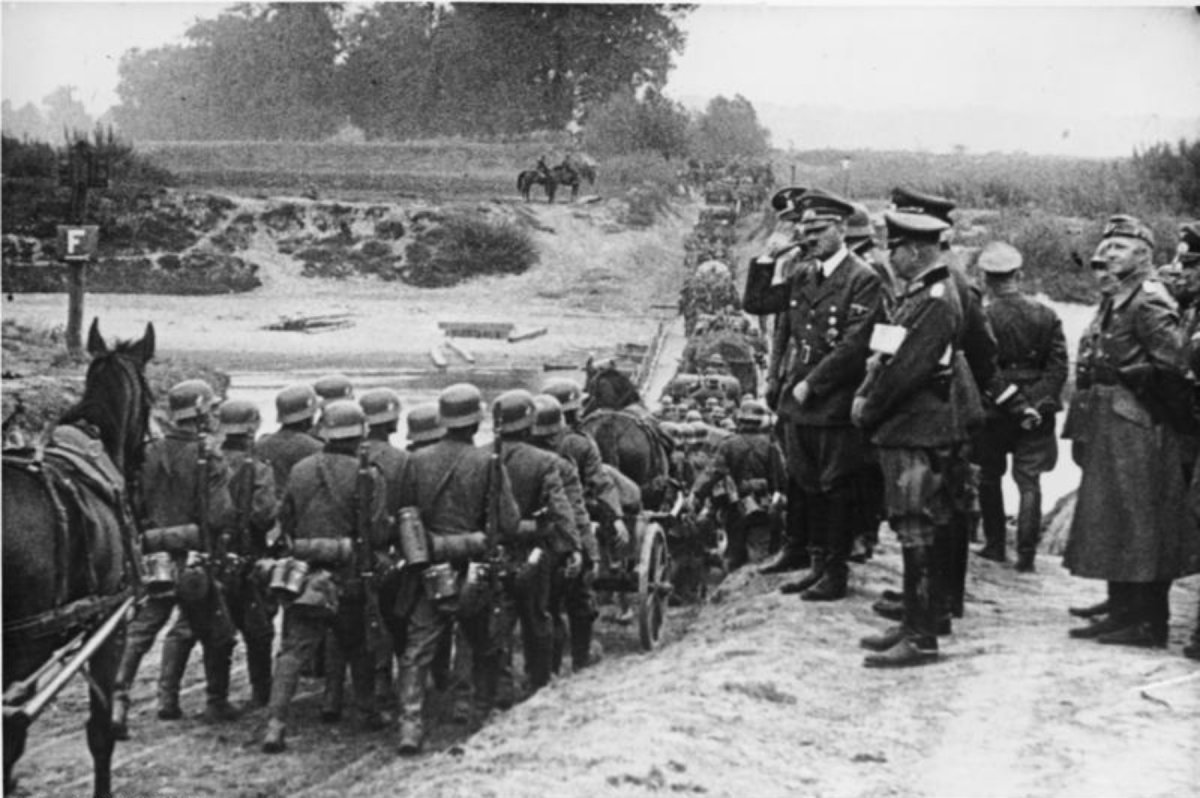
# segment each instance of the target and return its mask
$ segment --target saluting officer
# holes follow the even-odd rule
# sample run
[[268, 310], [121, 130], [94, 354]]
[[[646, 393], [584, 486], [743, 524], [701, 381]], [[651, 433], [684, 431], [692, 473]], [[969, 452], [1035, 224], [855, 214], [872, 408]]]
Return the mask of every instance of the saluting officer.
[[591, 583], [594, 567], [599, 561], [599, 549], [587, 509], [578, 469], [572, 461], [558, 454], [557, 446], [566, 429], [561, 406], [555, 397], [544, 393], [534, 396], [535, 416], [531, 439], [532, 444], [555, 455], [566, 495], [573, 509], [579, 546], [554, 568], [551, 581], [550, 611], [554, 627], [554, 643], [551, 670], [557, 674], [560, 670], [567, 639], [567, 628], [563, 619], [564, 612], [569, 619], [570, 648], [574, 672], [587, 666], [590, 652], [593, 625], [598, 613]]
[[[977, 262], [985, 277], [989, 299], [985, 309], [998, 344], [998, 363], [1006, 388], [989, 404], [986, 422], [973, 448], [973, 457], [980, 465], [980, 502], [985, 544], [979, 555], [998, 562], [1005, 562], [1006, 526], [1001, 480], [1011, 453], [1014, 479], [1020, 492], [1017, 529], [1017, 571], [1032, 572], [1041, 530], [1040, 474], [1053, 469], [1058, 459], [1054, 415], [1061, 408], [1060, 397], [1067, 376], [1068, 356], [1061, 321], [1054, 310], [1021, 291], [1019, 280], [1022, 258], [1016, 249], [1005, 242], [993, 242], [984, 247]], [[1005, 405], [1019, 397], [1027, 407], [1020, 419], [1004, 412]]]
[[277, 503], [272, 469], [254, 454], [253, 443], [261, 421], [258, 408], [247, 400], [230, 399], [222, 404], [218, 412], [219, 431], [224, 435], [221, 449], [230, 469], [230, 491], [235, 517], [229, 550], [238, 560], [229, 585], [229, 608], [234, 625], [241, 633], [246, 649], [247, 666], [254, 706], [266, 706], [270, 698], [272, 649], [274, 637], [274, 616], [278, 605], [254, 576], [254, 564], [268, 553], [267, 534], [276, 523]]
[[717, 509], [723, 516], [728, 539], [726, 558], [731, 571], [745, 564], [749, 557], [747, 536], [750, 519], [747, 515], [748, 499], [765, 510], [772, 495], [784, 490], [787, 477], [782, 455], [769, 433], [769, 410], [758, 400], [745, 400], [735, 415], [736, 432], [720, 442], [707, 469], [697, 478], [692, 494], [698, 504], [713, 495], [715, 486], [728, 480], [734, 490], [725, 496], [724, 506]]
[[[359, 484], [359, 449], [365, 434], [365, 415], [354, 401], [345, 399], [332, 401], [322, 410], [320, 433], [326, 442], [321, 452], [303, 459], [293, 468], [279, 513], [282, 533], [293, 549], [293, 555], [309, 563], [308, 579], [300, 595], [285, 605], [284, 634], [268, 709], [268, 725], [262, 748], [267, 754], [284, 751], [288, 707], [298, 685], [302, 665], [313, 657], [330, 626], [349, 662], [356, 700], [365, 728], [380, 728], [383, 722], [373, 696], [373, 666], [368, 650], [366, 595], [362, 573], [374, 563], [361, 563], [352, 541], [360, 534], [368, 535], [367, 547], [379, 546], [386, 539], [385, 482], [376, 468], [370, 468], [369, 486]], [[365, 504], [369, 517], [360, 520], [360, 504]], [[370, 497], [361, 496], [359, 490], [370, 490]]]
[[935, 217], [900, 213], [885, 213], [891, 266], [905, 283], [892, 325], [881, 325], [873, 336], [876, 349], [869, 371], [853, 402], [853, 420], [875, 443], [883, 473], [888, 518], [903, 547], [903, 622], [881, 635], [864, 638], [860, 644], [879, 653], [866, 656], [866, 667], [902, 667], [929, 663], [938, 657], [937, 630], [943, 585], [935, 570], [934, 549], [939, 530], [952, 522], [955, 486], [949, 475], [950, 462], [967, 435], [960, 398], [953, 384], [952, 355], [963, 326], [963, 312], [950, 270], [939, 248], [939, 237], [949, 226]]
[[319, 398], [311, 386], [301, 384], [285, 388], [277, 394], [275, 401], [279, 430], [261, 437], [255, 444], [255, 454], [272, 467], [277, 498], [281, 500], [284, 494], [292, 467], [301, 460], [322, 450], [322, 443], [311, 433], [319, 404]]
[[1089, 626], [1071, 630], [1071, 637], [1094, 638], [1102, 643], [1161, 648], [1167, 644], [1170, 581], [1194, 573], [1200, 563], [1200, 541], [1195, 518], [1185, 511], [1186, 490], [1182, 457], [1183, 439], [1177, 425], [1185, 421], [1177, 411], [1191, 397], [1184, 379], [1183, 344], [1176, 304], [1161, 283], [1150, 279], [1154, 238], [1149, 228], [1135, 217], [1121, 215], [1110, 217], [1093, 260], [1102, 296], [1100, 307], [1081, 341], [1077, 369], [1076, 391], [1064, 427], [1064, 436], [1072, 441], [1072, 456], [1083, 471], [1063, 562], [1073, 575], [1108, 581], [1107, 616]]
[[[411, 453], [402, 481], [401, 505], [417, 507], [423, 527], [432, 536], [484, 531], [493, 526], [501, 539], [515, 534], [520, 518], [503, 464], [493, 463], [491, 453], [473, 444], [482, 416], [482, 397], [477, 387], [461, 382], [443, 389], [438, 400], [439, 417], [446, 434], [438, 441]], [[408, 618], [407, 640], [401, 663], [399, 684], [401, 705], [399, 753], [407, 755], [418, 753], [424, 740], [423, 709], [427, 679], [446, 621], [422, 583]], [[494, 707], [499, 674], [500, 650], [498, 639], [491, 631], [494, 607], [489, 602], [477, 612], [458, 619], [473, 656], [472, 676], [476, 717], [481, 721]], [[466, 571], [467, 563], [455, 563]]]
[[[206, 436], [211, 427], [211, 412], [215, 398], [211, 387], [203, 380], [187, 380], [173, 386], [168, 394], [169, 427], [164, 437], [147, 444], [141, 471], [141, 494], [135, 509], [144, 530], [192, 524], [206, 529], [211, 541], [198, 541], [199, 548], [171, 554], [184, 584], [177, 582], [174, 591], [151, 595], [130, 624], [116, 677], [113, 704], [113, 722], [118, 740], [128, 738], [129, 690], [141, 662], [177, 604], [181, 610], [173, 643], [164, 644], [159, 687], [159, 716], [164, 719], [180, 718], [179, 687], [193, 634], [203, 645], [207, 690], [206, 719], [220, 721], [237, 715], [228, 702], [229, 672], [235, 638], [223, 586], [210, 578], [215, 565], [195, 566], [192, 555], [204, 556], [212, 543], [227, 531], [234, 517], [229, 491], [229, 468]], [[207, 459], [207, 474], [200, 474], [201, 455]]]
[[512, 635], [516, 622], [520, 621], [527, 674], [533, 693], [549, 682], [553, 651], [553, 628], [549, 612], [551, 574], [557, 563], [578, 552], [580, 544], [576, 518], [563, 486], [556, 454], [536, 448], [530, 441], [536, 413], [533, 397], [528, 391], [518, 389], [504, 392], [495, 400], [494, 411], [500, 423], [501, 455], [522, 520], [521, 533], [503, 542], [512, 570], [501, 597], [501, 619], [498, 627], [505, 653], [502, 659], [502, 694], [511, 676]]

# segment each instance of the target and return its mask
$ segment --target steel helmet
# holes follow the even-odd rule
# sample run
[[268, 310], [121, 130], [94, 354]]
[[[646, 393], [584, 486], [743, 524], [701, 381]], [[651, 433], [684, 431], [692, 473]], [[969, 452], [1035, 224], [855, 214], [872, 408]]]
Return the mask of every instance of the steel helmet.
[[702, 422], [703, 418], [699, 410], [691, 409], [687, 413], [684, 419], [684, 423]]
[[565, 430], [565, 425], [561, 405], [555, 397], [549, 394], [544, 393], [534, 396], [535, 414], [533, 429], [533, 434], [537, 436], [549, 436]]
[[768, 408], [761, 402], [752, 399], [743, 401], [735, 414], [734, 418], [738, 425], [750, 427], [756, 426], [765, 427], [769, 421], [770, 414]]
[[176, 422], [193, 418], [206, 414], [211, 410], [215, 397], [213, 390], [207, 382], [199, 379], [193, 379], [181, 382], [172, 387], [168, 393], [168, 404], [170, 420]]
[[368, 425], [384, 424], [399, 419], [401, 407], [400, 397], [395, 391], [386, 388], [372, 389], [360, 396], [358, 402], [364, 413]]
[[329, 402], [338, 399], [353, 399], [353, 387], [347, 376], [337, 373], [321, 377], [313, 385], [315, 392], [323, 402]]
[[441, 425], [447, 429], [456, 429], [478, 424], [482, 419], [482, 395], [477, 387], [469, 383], [457, 383], [444, 388], [438, 399], [438, 415]]
[[440, 421], [437, 403], [426, 403], [417, 406], [410, 410], [406, 418], [407, 426], [407, 441], [414, 443], [420, 443], [438, 440], [444, 436], [445, 430]]
[[219, 431], [227, 435], [234, 434], [248, 434], [252, 435], [257, 432], [261, 422], [260, 414], [256, 405], [248, 400], [240, 399], [231, 399], [224, 402], [218, 410]]
[[276, 396], [275, 402], [277, 414], [277, 419], [280, 424], [288, 424], [297, 422], [313, 417], [316, 413], [318, 405], [318, 396], [312, 387], [306, 384], [297, 384], [284, 389]]
[[365, 432], [365, 414], [357, 403], [349, 399], [337, 399], [329, 402], [322, 410], [320, 422], [320, 433], [322, 438], [326, 440], [348, 439], [362, 437]]
[[536, 412], [533, 394], [523, 389], [514, 389], [503, 393], [493, 402], [493, 412], [498, 413], [500, 426], [497, 433], [517, 432], [533, 428]]
[[546, 382], [543, 387], [543, 392], [557, 399], [563, 412], [578, 410], [582, 407], [582, 390], [576, 382], [568, 378], [556, 378]]

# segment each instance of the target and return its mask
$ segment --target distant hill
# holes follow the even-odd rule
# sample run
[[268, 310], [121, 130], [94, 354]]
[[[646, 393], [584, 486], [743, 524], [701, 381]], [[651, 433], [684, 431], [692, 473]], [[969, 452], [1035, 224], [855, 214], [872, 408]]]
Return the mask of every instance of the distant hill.
[[[1064, 115], [1038, 115], [983, 107], [955, 110], [848, 109], [839, 107], [754, 103], [760, 122], [771, 131], [773, 147], [805, 150], [825, 148], [953, 152], [962, 147], [967, 153], [1014, 152], [1092, 157], [1121, 157], [1130, 155], [1134, 148], [1162, 141], [1172, 142], [1200, 137], [1200, 116], [1170, 115], [1081, 118]], [[708, 100], [690, 97], [681, 100], [688, 108], [703, 108]]]

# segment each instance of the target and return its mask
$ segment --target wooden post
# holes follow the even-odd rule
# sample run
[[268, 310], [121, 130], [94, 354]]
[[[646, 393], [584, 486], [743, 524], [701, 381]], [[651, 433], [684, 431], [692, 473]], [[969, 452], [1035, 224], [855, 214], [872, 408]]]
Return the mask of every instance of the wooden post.
[[[66, 331], [66, 340], [68, 351], [74, 354], [82, 353], [82, 327], [86, 261], [68, 261], [67, 266], [68, 298], [68, 315]], [[86, 220], [87, 186], [85, 169], [83, 181], [77, 179], [77, 170], [73, 170], [70, 221], [76, 224], [83, 224]]]

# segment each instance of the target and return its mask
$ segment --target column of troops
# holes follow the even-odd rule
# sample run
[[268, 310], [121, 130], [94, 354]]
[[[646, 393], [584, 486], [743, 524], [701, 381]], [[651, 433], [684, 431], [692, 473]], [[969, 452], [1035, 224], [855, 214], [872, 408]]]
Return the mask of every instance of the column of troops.
[[[780, 590], [817, 603], [847, 596], [849, 564], [871, 550], [881, 521], [886, 520], [903, 545], [903, 590], [885, 592], [872, 609], [897, 624], [863, 640], [866, 667], [905, 667], [933, 662], [955, 619], [963, 618], [969, 544], [981, 522], [985, 542], [977, 555], [1004, 563], [1008, 533], [1001, 481], [1010, 463], [1020, 498], [1016, 514], [1016, 570], [1033, 573], [1042, 526], [1040, 476], [1057, 465], [1056, 421], [1069, 371], [1067, 344], [1057, 312], [1022, 290], [1022, 255], [999, 240], [982, 248], [977, 262], [985, 284], [976, 284], [949, 245], [955, 203], [946, 198], [897, 187], [885, 216], [886, 250], [877, 248], [867, 208], [823, 190], [794, 187], [781, 190], [771, 200], [780, 221], [764, 253], [749, 263], [742, 305], [746, 312], [774, 319], [765, 398], [778, 417], [774, 428], [786, 457], [786, 526], [782, 550], [762, 573], [804, 572]], [[1200, 478], [1195, 469], [1200, 439], [1197, 380], [1200, 368], [1200, 221], [1182, 226], [1175, 261], [1155, 273], [1153, 232], [1139, 220], [1124, 215], [1110, 218], [1091, 263], [1103, 300], [1079, 347], [1075, 387], [1062, 428], [1082, 477], [1063, 563], [1074, 575], [1108, 582], [1106, 601], [1070, 611], [1093, 622], [1069, 634], [1107, 644], [1165, 647], [1168, 639], [1169, 589], [1174, 580], [1200, 571]], [[1185, 656], [1200, 658], [1200, 617]]]
[[[478, 727], [493, 712], [547, 684], [569, 654], [574, 672], [593, 662], [592, 625], [598, 614], [591, 584], [603, 545], [617, 551], [629, 544], [624, 490], [602, 464], [595, 442], [577, 430], [583, 392], [571, 379], [551, 379], [537, 397], [524, 389], [503, 392], [492, 405], [496, 442], [483, 448], [474, 442], [485, 413], [481, 392], [469, 383], [451, 385], [433, 402], [407, 412], [407, 448], [393, 447], [402, 401], [391, 389], [371, 390], [355, 398], [348, 378], [333, 374], [314, 384], [289, 387], [276, 396], [279, 430], [256, 439], [261, 420], [254, 404], [234, 397], [219, 403], [206, 382], [188, 379], [169, 390], [167, 434], [147, 445], [138, 510], [148, 562], [149, 599], [129, 629], [117, 680], [112, 719], [121, 737], [129, 736], [130, 691], [141, 660], [168, 622], [158, 681], [158, 716], [165, 720], [181, 718], [180, 689], [191, 648], [201, 645], [207, 694], [205, 720], [218, 723], [239, 716], [229, 697], [232, 656], [239, 633], [245, 648], [252, 706], [266, 708], [265, 753], [285, 750], [290, 706], [303, 674], [325, 679], [320, 718], [332, 723], [342, 718], [345, 675], [349, 671], [355, 709], [367, 729], [390, 727], [388, 713], [398, 708], [398, 748], [403, 755], [419, 752], [424, 741], [424, 703], [430, 684], [443, 691], [452, 688], [455, 640], [469, 647], [471, 695], [456, 702], [456, 720]], [[518, 691], [512, 657], [519, 624], [527, 689]], [[273, 662], [275, 615], [282, 610], [282, 639]]]

